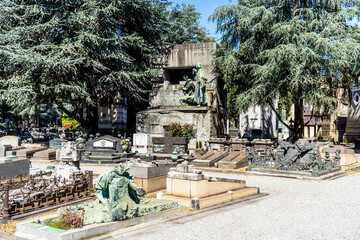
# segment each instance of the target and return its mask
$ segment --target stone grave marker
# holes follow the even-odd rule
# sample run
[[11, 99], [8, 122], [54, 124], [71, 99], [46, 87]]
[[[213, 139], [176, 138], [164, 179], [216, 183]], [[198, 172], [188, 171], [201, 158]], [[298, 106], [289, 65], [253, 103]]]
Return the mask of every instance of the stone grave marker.
[[138, 134], [133, 134], [133, 146], [134, 146], [133, 150], [134, 152], [136, 151], [139, 153], [147, 153], [150, 143], [150, 136], [149, 134], [137, 133]]
[[54, 139], [50, 141], [49, 142], [49, 147], [52, 148], [61, 148], [63, 142], [67, 142], [67, 140], [58, 138], [57, 138], [55, 139]]
[[117, 163], [121, 162], [120, 158], [126, 155], [123, 150], [121, 144], [121, 139], [108, 135], [100, 137], [86, 143], [85, 151], [86, 151], [84, 158], [84, 162], [101, 164], [104, 163]]
[[21, 145], [21, 138], [13, 135], [6, 135], [8, 136], [4, 136], [0, 138], [0, 144], [3, 145], [11, 145], [13, 147], [17, 147]]
[[0, 176], [3, 178], [13, 178], [21, 174], [25, 175], [29, 175], [30, 167], [30, 163], [29, 159], [25, 158], [24, 158], [2, 157], [4, 158], [0, 158]]
[[163, 137], [154, 137], [152, 138], [153, 148], [153, 153], [159, 153], [170, 154], [175, 150], [180, 153], [186, 153], [188, 150], [188, 140], [187, 138], [179, 137], [174, 137], [172, 132], [166, 132]]
[[10, 145], [0, 145], [0, 157], [2, 157], [16, 155], [16, 152], [12, 151], [12, 146]]

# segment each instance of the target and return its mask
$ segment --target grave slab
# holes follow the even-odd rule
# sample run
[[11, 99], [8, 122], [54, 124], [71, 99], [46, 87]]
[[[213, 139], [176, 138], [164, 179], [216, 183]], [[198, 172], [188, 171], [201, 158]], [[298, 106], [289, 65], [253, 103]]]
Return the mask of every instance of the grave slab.
[[234, 151], [236, 152], [232, 152], [227, 156], [217, 163], [217, 167], [219, 168], [228, 169], [234, 169], [243, 167], [247, 166], [247, 154], [240, 152]]
[[[215, 163], [221, 160], [230, 154], [228, 153], [230, 152], [225, 152], [209, 151], [209, 155], [203, 155], [202, 157], [198, 158], [191, 162], [196, 166], [199, 167], [211, 167], [215, 165]], [[212, 153], [214, 154], [211, 154]]]

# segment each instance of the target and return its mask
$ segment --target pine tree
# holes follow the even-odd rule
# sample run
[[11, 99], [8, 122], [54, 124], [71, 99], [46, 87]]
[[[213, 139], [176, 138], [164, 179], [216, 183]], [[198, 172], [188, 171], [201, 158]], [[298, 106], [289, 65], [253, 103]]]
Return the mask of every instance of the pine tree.
[[[156, 73], [148, 67], [152, 57], [150, 46], [162, 45], [161, 38], [167, 31], [167, 22], [164, 2], [160, 0], [2, 0], [0, 10], [0, 74], [1, 98], [19, 112], [27, 113], [40, 104], [55, 103], [64, 113], [80, 122], [83, 127], [96, 131], [98, 124], [98, 105], [100, 100], [108, 97], [126, 99], [135, 104], [143, 100], [149, 87], [149, 79]], [[82, 114], [85, 107], [86, 117]]]
[[200, 13], [196, 11], [195, 6], [190, 4], [186, 4], [177, 4], [168, 10], [167, 14], [169, 33], [164, 35], [164, 42], [168, 44], [177, 44], [196, 43], [209, 42], [216, 41], [212, 38], [208, 37], [208, 34], [206, 28], [200, 26]]
[[253, 104], [269, 104], [276, 113], [275, 99], [280, 98], [283, 102], [292, 103], [295, 107], [295, 119], [293, 129], [296, 135], [301, 135], [305, 124], [303, 116], [304, 104], [311, 104], [316, 112], [327, 115], [335, 110], [336, 99], [334, 95], [336, 88], [342, 87], [350, 88], [352, 81], [356, 78], [355, 71], [359, 65], [360, 48], [359, 39], [359, 32], [348, 23], [349, 19], [358, 18], [360, 1], [356, 0], [294, 0], [240, 0], [237, 4], [225, 6], [216, 9], [211, 19], [217, 22], [217, 31], [222, 34], [222, 48], [218, 52], [217, 63], [220, 67], [225, 77], [228, 86], [236, 97], [235, 104], [237, 111], [246, 109]]

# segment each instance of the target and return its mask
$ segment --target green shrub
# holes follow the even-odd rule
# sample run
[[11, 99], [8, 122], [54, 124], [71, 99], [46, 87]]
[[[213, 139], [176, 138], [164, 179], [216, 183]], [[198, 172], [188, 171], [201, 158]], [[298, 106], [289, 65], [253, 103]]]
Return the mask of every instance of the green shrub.
[[199, 143], [200, 142], [196, 141], [196, 149], [200, 148], [199, 147]]
[[181, 125], [180, 123], [172, 123], [165, 127], [165, 132], [170, 132], [174, 133], [174, 136], [177, 137], [183, 137], [191, 139], [195, 138], [195, 131], [192, 125], [186, 124], [182, 126]]
[[203, 142], [199, 141], [199, 149], [202, 149], [202, 143]]

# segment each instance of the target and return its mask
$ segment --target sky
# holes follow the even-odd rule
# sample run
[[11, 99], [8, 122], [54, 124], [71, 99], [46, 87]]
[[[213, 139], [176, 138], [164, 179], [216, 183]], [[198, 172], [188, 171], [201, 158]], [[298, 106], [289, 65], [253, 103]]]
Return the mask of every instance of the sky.
[[200, 26], [204, 26], [208, 31], [210, 37], [214, 37], [217, 41], [220, 35], [216, 35], [216, 24], [208, 21], [209, 16], [213, 13], [216, 8], [221, 6], [223, 5], [227, 5], [237, 3], [237, 0], [169, 0], [169, 2], [177, 3], [182, 4], [180, 3], [190, 4], [194, 5], [197, 12], [200, 12], [201, 16], [200, 22]]

